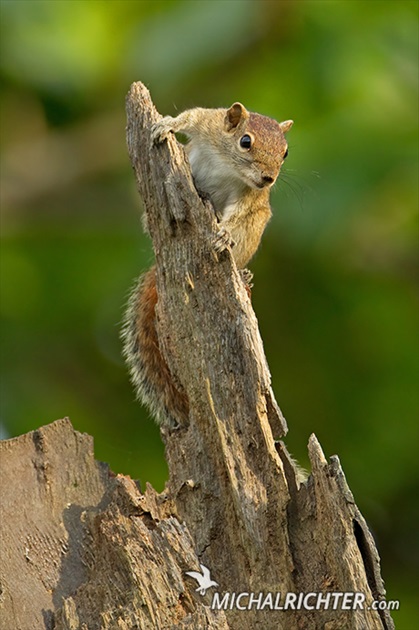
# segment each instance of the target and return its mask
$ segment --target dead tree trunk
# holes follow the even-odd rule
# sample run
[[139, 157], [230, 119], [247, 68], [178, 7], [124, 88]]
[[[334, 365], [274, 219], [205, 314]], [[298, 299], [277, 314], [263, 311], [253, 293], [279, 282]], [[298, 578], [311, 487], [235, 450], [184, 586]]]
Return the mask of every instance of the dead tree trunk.
[[[143, 496], [128, 477], [112, 478], [93, 458], [89, 438], [77, 435], [65, 421], [4, 443], [2, 459], [5, 508], [2, 557], [0, 611], [10, 628], [104, 629], [123, 628], [235, 628], [356, 630], [394, 628], [388, 612], [367, 609], [372, 601], [385, 598], [377, 551], [367, 526], [354, 501], [336, 456], [328, 464], [314, 435], [308, 443], [312, 474], [301, 486], [293, 463], [280, 439], [287, 426], [275, 401], [255, 315], [229, 251], [216, 256], [211, 245], [216, 225], [210, 205], [203, 203], [196, 192], [184, 154], [174, 137], [159, 147], [151, 146], [150, 127], [159, 117], [143, 84], [135, 83], [127, 97], [128, 146], [155, 251], [158, 293], [158, 325], [165, 333], [163, 351], [171, 371], [189, 396], [190, 426], [176, 432], [162, 432], [171, 475], [164, 493], [158, 496], [149, 486]], [[335, 598], [326, 609], [279, 610], [287, 593], [318, 593]], [[215, 585], [203, 596], [195, 592], [197, 583], [184, 572], [199, 569], [199, 562], [209, 568]], [[346, 609], [333, 593], [358, 592], [365, 595], [364, 608]], [[215, 592], [219, 602], [227, 602], [227, 610], [217, 611], [210, 607]], [[232, 594], [243, 594], [238, 606]], [[29, 623], [28, 607], [36, 622]]]

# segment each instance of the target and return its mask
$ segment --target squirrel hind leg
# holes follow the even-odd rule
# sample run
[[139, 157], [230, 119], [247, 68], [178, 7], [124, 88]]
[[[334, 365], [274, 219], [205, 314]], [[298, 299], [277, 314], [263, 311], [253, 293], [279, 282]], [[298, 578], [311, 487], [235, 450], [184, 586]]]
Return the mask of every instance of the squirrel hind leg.
[[175, 385], [169, 369], [160, 351], [155, 318], [155, 309], [158, 299], [156, 287], [155, 266], [139, 278], [129, 300], [121, 336], [123, 341], [123, 351], [130, 373], [137, 397], [149, 410], [158, 424], [170, 430], [174, 430], [188, 424], [189, 410], [189, 404], [186, 394], [178, 390]]
[[247, 291], [249, 292], [249, 298], [251, 294], [251, 290], [253, 286], [252, 280], [254, 275], [249, 269], [245, 268], [240, 270], [239, 271], [240, 275]]

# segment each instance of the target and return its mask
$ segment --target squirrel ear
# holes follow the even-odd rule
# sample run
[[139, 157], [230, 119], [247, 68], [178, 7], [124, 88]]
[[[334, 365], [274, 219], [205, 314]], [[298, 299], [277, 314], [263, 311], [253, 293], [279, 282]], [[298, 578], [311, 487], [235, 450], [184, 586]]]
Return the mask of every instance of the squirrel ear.
[[293, 120], [289, 120], [279, 123], [281, 129], [284, 134], [289, 131], [289, 130], [292, 126], [294, 122]]
[[227, 131], [234, 129], [239, 125], [240, 121], [248, 118], [249, 114], [244, 106], [240, 102], [236, 102], [227, 110], [225, 120], [225, 127]]

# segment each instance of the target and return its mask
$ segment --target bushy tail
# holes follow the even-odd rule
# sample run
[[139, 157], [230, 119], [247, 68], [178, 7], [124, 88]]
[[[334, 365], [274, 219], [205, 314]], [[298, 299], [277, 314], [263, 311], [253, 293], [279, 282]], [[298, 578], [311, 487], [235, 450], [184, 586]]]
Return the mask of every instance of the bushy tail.
[[138, 399], [147, 406], [158, 424], [174, 428], [188, 423], [189, 406], [186, 394], [179, 391], [174, 384], [172, 376], [160, 350], [156, 327], [155, 308], [158, 300], [155, 267], [153, 267], [139, 278], [129, 300], [121, 335], [123, 342], [123, 353], [126, 360]]

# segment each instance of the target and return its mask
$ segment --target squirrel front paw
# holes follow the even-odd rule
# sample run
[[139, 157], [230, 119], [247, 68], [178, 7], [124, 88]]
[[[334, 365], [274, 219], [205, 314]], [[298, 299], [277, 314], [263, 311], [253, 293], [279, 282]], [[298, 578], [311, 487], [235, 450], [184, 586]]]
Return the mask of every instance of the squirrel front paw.
[[153, 143], [156, 144], [162, 143], [169, 135], [173, 130], [173, 124], [174, 118], [170, 116], [165, 116], [158, 122], [153, 125], [151, 131], [151, 138]]
[[214, 248], [217, 253], [221, 253], [228, 248], [232, 248], [235, 244], [234, 240], [232, 238], [230, 233], [225, 227], [221, 227], [218, 231], [213, 241]]

